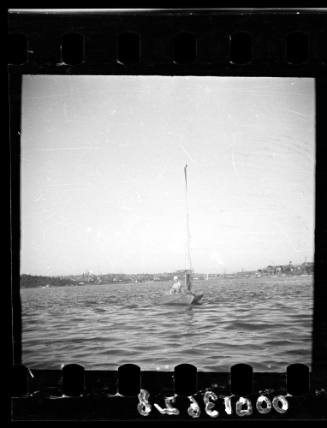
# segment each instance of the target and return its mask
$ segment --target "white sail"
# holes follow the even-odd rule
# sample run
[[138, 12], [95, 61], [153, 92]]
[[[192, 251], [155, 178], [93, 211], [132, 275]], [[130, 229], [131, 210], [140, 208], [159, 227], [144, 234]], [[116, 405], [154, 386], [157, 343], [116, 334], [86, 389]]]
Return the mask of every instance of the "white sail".
[[195, 293], [191, 291], [191, 278], [192, 270], [191, 247], [190, 218], [189, 217], [188, 194], [187, 168], [189, 166], [186, 164], [184, 168], [185, 186], [185, 192], [186, 214], [186, 240], [185, 263], [185, 292], [163, 296], [159, 301], [160, 304], [179, 305], [184, 305], [199, 304], [204, 294], [200, 293]]
[[185, 269], [191, 271], [192, 271], [191, 247], [191, 243], [190, 222], [189, 211], [188, 190], [187, 169], [188, 165], [186, 164], [184, 168], [185, 186], [185, 193], [186, 215], [186, 254]]

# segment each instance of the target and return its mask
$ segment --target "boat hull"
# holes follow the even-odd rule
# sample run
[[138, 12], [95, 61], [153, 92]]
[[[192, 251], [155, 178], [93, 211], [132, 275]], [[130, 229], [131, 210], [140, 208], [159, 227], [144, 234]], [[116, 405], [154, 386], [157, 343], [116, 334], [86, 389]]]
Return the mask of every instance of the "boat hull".
[[175, 305], [184, 305], [199, 304], [203, 296], [203, 294], [197, 294], [194, 293], [190, 294], [177, 294], [166, 296], [165, 296], [161, 299], [160, 304]]

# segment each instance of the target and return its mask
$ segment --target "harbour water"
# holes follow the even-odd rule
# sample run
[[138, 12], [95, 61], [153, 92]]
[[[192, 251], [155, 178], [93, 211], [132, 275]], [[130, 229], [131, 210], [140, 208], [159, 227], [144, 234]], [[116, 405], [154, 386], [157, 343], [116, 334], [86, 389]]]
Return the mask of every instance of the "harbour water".
[[181, 363], [195, 364], [200, 371], [228, 371], [231, 365], [241, 362], [250, 363], [255, 371], [284, 371], [286, 366], [291, 363], [311, 364], [311, 341], [313, 306], [313, 276], [297, 276], [246, 278], [219, 278], [194, 282], [193, 290], [204, 293], [203, 304], [196, 306], [172, 306], [156, 304], [161, 296], [168, 292], [171, 284], [167, 282], [128, 283], [21, 289], [23, 332], [23, 363], [31, 368], [46, 369], [59, 369], [61, 364], [80, 363], [88, 370], [116, 370], [119, 365], [130, 362], [137, 364], [144, 370], [173, 370], [174, 366]]

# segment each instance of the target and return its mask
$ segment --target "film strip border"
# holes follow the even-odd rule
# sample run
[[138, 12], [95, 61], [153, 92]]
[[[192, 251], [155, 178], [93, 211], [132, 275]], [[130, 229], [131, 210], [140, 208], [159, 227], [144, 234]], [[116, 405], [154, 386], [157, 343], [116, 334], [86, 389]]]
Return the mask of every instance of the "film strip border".
[[260, 75], [318, 75], [326, 71], [327, 61], [327, 10], [314, 13], [297, 12], [255, 13], [226, 13], [214, 11], [209, 13], [201, 12], [163, 12], [159, 14], [140, 12], [96, 14], [38, 14], [13, 12], [9, 14], [9, 65], [27, 73], [33, 73], [114, 74], [152, 74], [160, 71], [160, 74]]
[[253, 373], [252, 366], [245, 364], [237, 364], [231, 367], [230, 373], [198, 373], [196, 367], [190, 364], [182, 364], [175, 367], [174, 372], [142, 372], [139, 366], [132, 364], [125, 364], [119, 367], [117, 372], [85, 371], [82, 365], [69, 364], [62, 367], [62, 371], [32, 371], [24, 366], [15, 366], [12, 373], [13, 413], [16, 419], [68, 419], [72, 418], [93, 419], [168, 419], [174, 418], [207, 419], [263, 418], [276, 419], [322, 419], [327, 417], [327, 392], [325, 388], [313, 388], [310, 379], [309, 367], [300, 363], [289, 365], [285, 373], [276, 374], [268, 373]]
[[[12, 74], [88, 74], [245, 75], [320, 77], [326, 76], [326, 13], [228, 13], [222, 12], [165, 14], [142, 13], [85, 15], [65, 15], [22, 13], [9, 13], [9, 69]], [[85, 371], [83, 367], [76, 365], [65, 366], [62, 371], [30, 370], [23, 366], [15, 366], [13, 373], [13, 419], [142, 419], [185, 418], [189, 419], [256, 418], [325, 419], [327, 410], [324, 378], [317, 377], [326, 367], [324, 338], [326, 338], [324, 294], [326, 272], [323, 259], [323, 242], [318, 241], [323, 234], [316, 233], [316, 245], [315, 298], [313, 359], [315, 380], [307, 382], [308, 368], [302, 367], [302, 375], [293, 377], [301, 386], [298, 394], [292, 388], [292, 368], [283, 374], [254, 373], [245, 365], [237, 377], [234, 365], [230, 373], [203, 373], [195, 371], [196, 388], [178, 390], [178, 379], [184, 379], [180, 384], [187, 387], [194, 377], [194, 368], [186, 368], [185, 377], [179, 378], [178, 369], [173, 373], [142, 372], [134, 365], [123, 366], [116, 372]], [[325, 167], [323, 160], [327, 152], [322, 143], [327, 132], [322, 127], [324, 119], [321, 106], [325, 106], [326, 84], [318, 79], [317, 84], [318, 109], [317, 184], [322, 187]], [[19, 80], [12, 79], [15, 96], [13, 100], [14, 119], [13, 130], [19, 121]], [[235, 387], [238, 381], [242, 386], [239, 390]], [[281, 395], [288, 403], [278, 400]], [[319, 231], [324, 232], [320, 220]], [[20, 293], [16, 287], [13, 296]], [[19, 143], [16, 135], [12, 141]]]

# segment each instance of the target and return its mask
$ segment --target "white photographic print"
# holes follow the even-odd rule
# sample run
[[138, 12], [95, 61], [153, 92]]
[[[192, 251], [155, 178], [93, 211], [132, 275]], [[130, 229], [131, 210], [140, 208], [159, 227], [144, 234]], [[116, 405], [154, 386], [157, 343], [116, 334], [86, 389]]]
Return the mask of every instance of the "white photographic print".
[[228, 371], [231, 366], [240, 362], [249, 364], [257, 371], [283, 372], [288, 364], [301, 363], [311, 366], [315, 211], [315, 81], [310, 78], [184, 76], [94, 76], [24, 75], [22, 89], [21, 166], [21, 279], [23, 364], [36, 369], [59, 369], [61, 364], [80, 363], [87, 369], [115, 370], [123, 363], [136, 363], [144, 370], [171, 371], [177, 364], [189, 363], [204, 371]]

